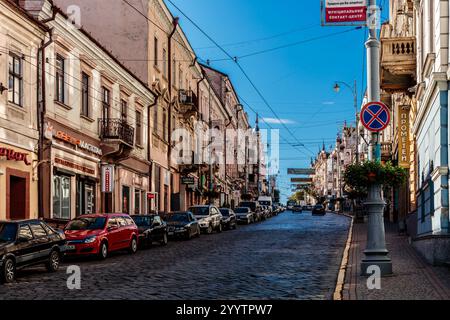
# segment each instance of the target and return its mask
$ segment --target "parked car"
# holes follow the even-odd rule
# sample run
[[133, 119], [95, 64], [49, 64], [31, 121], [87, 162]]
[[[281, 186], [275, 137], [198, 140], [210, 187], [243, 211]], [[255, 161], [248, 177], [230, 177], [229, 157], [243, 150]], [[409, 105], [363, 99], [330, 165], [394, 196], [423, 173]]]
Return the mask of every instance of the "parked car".
[[59, 268], [61, 256], [65, 249], [66, 240], [64, 234], [56, 231], [44, 222], [39, 220], [24, 220], [12, 222], [0, 222], [0, 282], [5, 283], [10, 283], [15, 280], [17, 270], [30, 266], [40, 264], [44, 264], [49, 272], [56, 272]]
[[168, 235], [171, 238], [177, 238], [182, 237], [185, 239], [189, 240], [193, 237], [196, 236], [196, 237], [200, 236], [201, 232], [200, 226], [198, 221], [195, 217], [192, 212], [173, 212], [168, 215], [166, 221], [167, 225]]
[[237, 222], [240, 223], [249, 224], [255, 222], [255, 217], [250, 208], [246, 207], [239, 207], [234, 210], [235, 213], [237, 218]]
[[325, 207], [323, 205], [319, 204], [318, 204], [316, 205], [315, 205], [312, 211], [312, 214], [315, 215], [322, 215], [320, 216], [326, 215]]
[[294, 213], [302, 213], [303, 211], [302, 206], [300, 205], [295, 205], [292, 210]]
[[261, 221], [262, 217], [262, 208], [257, 201], [242, 201], [244, 202], [240, 202], [239, 207], [245, 207], [249, 208], [253, 216], [253, 222], [256, 222]]
[[228, 229], [226, 230], [236, 229], [237, 225], [237, 220], [236, 215], [233, 210], [226, 208], [221, 208], [219, 209], [222, 215], [222, 224], [223, 228]]
[[167, 245], [168, 241], [167, 226], [166, 222], [163, 221], [159, 215], [135, 215], [131, 216], [138, 228], [139, 232], [139, 244], [150, 246], [155, 242], [158, 242], [162, 245]]
[[78, 217], [69, 222], [64, 229], [64, 231], [67, 241], [67, 256], [78, 256], [97, 255], [99, 259], [106, 259], [111, 252], [127, 249], [132, 254], [136, 253], [138, 249], [139, 230], [132, 218], [126, 214], [92, 214]]
[[211, 234], [215, 230], [218, 232], [222, 232], [222, 215], [217, 207], [210, 205], [204, 205], [202, 206], [194, 206], [188, 209], [197, 219], [201, 229], [204, 233]]

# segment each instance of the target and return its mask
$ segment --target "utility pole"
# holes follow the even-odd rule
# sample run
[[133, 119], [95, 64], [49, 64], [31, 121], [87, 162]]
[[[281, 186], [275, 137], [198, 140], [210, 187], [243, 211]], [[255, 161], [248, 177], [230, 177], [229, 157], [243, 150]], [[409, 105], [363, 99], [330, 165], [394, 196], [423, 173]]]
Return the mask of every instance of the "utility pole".
[[[361, 264], [362, 274], [367, 276], [372, 275], [373, 271], [369, 273], [369, 268], [378, 267], [382, 276], [388, 275], [392, 274], [392, 261], [388, 256], [388, 252], [385, 241], [384, 214], [385, 203], [382, 193], [382, 186], [378, 184], [371, 184], [368, 188], [368, 196], [365, 203], [368, 213], [368, 219], [367, 246], [364, 252], [365, 256]], [[372, 18], [368, 20], [369, 34], [369, 38], [366, 43], [367, 53], [367, 64], [368, 68], [367, 77], [369, 102], [376, 102], [380, 101], [380, 49], [381, 45], [377, 35], [377, 24], [379, 23], [377, 15], [378, 9], [376, 6], [376, 0], [370, 0], [370, 5], [368, 9], [368, 15]], [[372, 136], [369, 149], [369, 160], [373, 160], [381, 162], [381, 156], [379, 140], [379, 133], [373, 133]]]
[[261, 163], [260, 156], [260, 137], [259, 120], [259, 116], [257, 113], [256, 118], [256, 124], [257, 142], [257, 177], [258, 199], [261, 194], [260, 175], [260, 167]]

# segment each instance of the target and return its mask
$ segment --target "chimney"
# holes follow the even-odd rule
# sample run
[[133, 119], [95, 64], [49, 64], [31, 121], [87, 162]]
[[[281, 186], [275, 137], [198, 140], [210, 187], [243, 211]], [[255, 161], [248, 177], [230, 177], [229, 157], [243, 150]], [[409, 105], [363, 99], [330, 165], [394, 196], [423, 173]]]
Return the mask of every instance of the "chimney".
[[35, 17], [38, 17], [39, 13], [40, 13], [45, 2], [45, 0], [18, 0], [18, 2], [19, 6]]

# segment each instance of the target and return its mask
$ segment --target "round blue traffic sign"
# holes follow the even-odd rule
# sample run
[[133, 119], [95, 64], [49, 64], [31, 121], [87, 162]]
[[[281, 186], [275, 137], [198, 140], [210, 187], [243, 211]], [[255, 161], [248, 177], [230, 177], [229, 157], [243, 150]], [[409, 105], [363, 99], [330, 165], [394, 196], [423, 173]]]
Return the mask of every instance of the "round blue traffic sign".
[[372, 132], [379, 132], [385, 130], [388, 126], [390, 122], [390, 112], [387, 106], [380, 102], [370, 102], [363, 107], [360, 116], [361, 122], [366, 129]]

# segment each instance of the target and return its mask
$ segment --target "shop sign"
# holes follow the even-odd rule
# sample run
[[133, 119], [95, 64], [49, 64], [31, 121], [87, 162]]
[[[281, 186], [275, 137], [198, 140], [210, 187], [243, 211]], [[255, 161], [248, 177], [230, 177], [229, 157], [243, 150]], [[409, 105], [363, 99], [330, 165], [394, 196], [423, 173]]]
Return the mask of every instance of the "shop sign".
[[70, 161], [58, 158], [55, 158], [55, 164], [56, 164], [72, 169], [91, 175], [95, 175], [95, 169], [80, 165], [77, 164]]
[[399, 144], [398, 150], [399, 154], [398, 155], [398, 162], [400, 167], [405, 168], [410, 168], [410, 131], [409, 118], [410, 106], [399, 106], [398, 119], [398, 127], [399, 137], [398, 146]]
[[105, 193], [110, 193], [114, 192], [114, 166], [112, 165], [107, 165], [102, 167], [102, 192]]
[[151, 200], [156, 198], [156, 194], [154, 193], [147, 193], [147, 199], [150, 199]]
[[185, 185], [195, 185], [195, 181], [194, 177], [182, 177], [181, 179], [181, 183]]
[[80, 139], [74, 137], [63, 131], [59, 130], [57, 130], [53, 135], [53, 126], [49, 124], [48, 123], [45, 131], [45, 135], [47, 139], [52, 139], [50, 138], [54, 136], [57, 139], [73, 145], [79, 148], [94, 154], [101, 156], [103, 155], [103, 153], [101, 149]]
[[366, 25], [367, 19], [367, 0], [322, 0], [322, 25]]
[[0, 157], [6, 157], [6, 160], [12, 161], [23, 162], [26, 164], [24, 165], [30, 166], [31, 164], [28, 159], [28, 155], [29, 154], [25, 153], [18, 152], [12, 149], [3, 147], [0, 147]]

